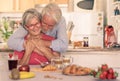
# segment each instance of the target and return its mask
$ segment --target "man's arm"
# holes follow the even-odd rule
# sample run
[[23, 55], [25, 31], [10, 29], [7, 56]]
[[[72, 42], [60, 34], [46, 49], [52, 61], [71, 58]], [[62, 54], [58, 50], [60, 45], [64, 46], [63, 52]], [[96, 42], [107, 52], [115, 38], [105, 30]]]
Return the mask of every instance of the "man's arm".
[[[61, 52], [65, 52], [67, 50], [68, 46], [68, 38], [66, 28], [66, 23], [64, 17], [62, 17], [61, 21], [55, 26], [56, 30], [55, 28], [56, 32], [56, 36], [54, 31], [54, 34], [51, 34], [50, 36], [56, 37], [55, 38], [55, 40], [49, 41], [45, 41], [46, 46], [47, 45], [51, 45], [49, 47], [53, 49], [54, 51]], [[48, 34], [49, 35], [49, 32]]]
[[24, 42], [24, 38], [27, 34], [27, 32], [21, 25], [9, 38], [7, 43], [9, 48], [13, 49], [14, 50], [20, 51], [24, 50], [23, 44]]

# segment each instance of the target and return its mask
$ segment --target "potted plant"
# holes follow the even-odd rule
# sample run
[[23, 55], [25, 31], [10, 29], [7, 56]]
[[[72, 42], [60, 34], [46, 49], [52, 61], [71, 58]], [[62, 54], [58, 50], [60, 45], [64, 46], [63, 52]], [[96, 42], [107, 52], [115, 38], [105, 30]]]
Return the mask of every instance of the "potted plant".
[[0, 32], [4, 42], [8, 42], [7, 41], [9, 37], [13, 32], [12, 28], [9, 26], [9, 19], [5, 17], [3, 17], [1, 23], [2, 24], [0, 28]]

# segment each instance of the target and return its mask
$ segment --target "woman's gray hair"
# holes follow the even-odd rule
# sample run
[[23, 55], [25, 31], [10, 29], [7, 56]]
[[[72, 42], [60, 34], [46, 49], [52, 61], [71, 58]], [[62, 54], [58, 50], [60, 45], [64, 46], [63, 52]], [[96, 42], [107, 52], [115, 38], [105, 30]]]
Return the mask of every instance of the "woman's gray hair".
[[41, 13], [42, 17], [45, 15], [50, 15], [56, 22], [57, 24], [60, 20], [62, 15], [62, 12], [60, 8], [57, 4], [53, 3], [50, 3], [44, 7]]
[[42, 18], [40, 13], [35, 9], [33, 8], [29, 8], [31, 9], [27, 9], [24, 13], [22, 17], [22, 24], [23, 26], [27, 24], [29, 20], [35, 17], [37, 17], [39, 21], [41, 21], [41, 17]]

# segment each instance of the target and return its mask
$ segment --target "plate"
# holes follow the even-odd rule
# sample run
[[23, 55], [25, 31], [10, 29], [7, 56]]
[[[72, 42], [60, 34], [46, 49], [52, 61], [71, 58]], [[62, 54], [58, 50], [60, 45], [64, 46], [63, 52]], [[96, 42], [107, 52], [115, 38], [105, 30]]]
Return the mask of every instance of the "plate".
[[[35, 74], [32, 72], [20, 72], [20, 79], [24, 79], [31, 78], [35, 77]], [[10, 77], [11, 78], [12, 78], [11, 74]]]
[[90, 74], [83, 74], [85, 75], [79, 74], [80, 75], [76, 74], [65, 74], [63, 75], [74, 76], [86, 76]]
[[63, 75], [74, 76], [86, 76], [90, 74], [68, 74], [62, 73]]

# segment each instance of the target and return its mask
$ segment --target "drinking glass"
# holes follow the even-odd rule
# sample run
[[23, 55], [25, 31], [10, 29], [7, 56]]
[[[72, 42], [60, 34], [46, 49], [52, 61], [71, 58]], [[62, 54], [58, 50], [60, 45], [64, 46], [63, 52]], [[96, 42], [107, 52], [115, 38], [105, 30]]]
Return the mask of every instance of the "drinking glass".
[[62, 69], [63, 65], [63, 61], [61, 57], [57, 57], [52, 59], [51, 60], [51, 64], [55, 66], [59, 69]]
[[9, 55], [8, 62], [8, 66], [9, 70], [12, 70], [13, 68], [17, 68], [18, 62], [18, 56], [13, 54], [12, 53], [10, 57], [10, 53]]
[[70, 56], [63, 56], [63, 65], [64, 67], [69, 65], [73, 62], [73, 58]]

